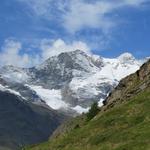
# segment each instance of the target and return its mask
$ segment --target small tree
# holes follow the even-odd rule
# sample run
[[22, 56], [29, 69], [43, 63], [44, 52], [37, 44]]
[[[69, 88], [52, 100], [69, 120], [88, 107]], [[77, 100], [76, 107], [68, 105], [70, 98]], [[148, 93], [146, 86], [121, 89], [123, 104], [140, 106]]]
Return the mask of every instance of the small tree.
[[98, 106], [98, 102], [94, 102], [91, 106], [91, 108], [90, 108], [88, 113], [87, 114], [87, 121], [89, 121], [96, 116], [99, 111], [100, 111]]

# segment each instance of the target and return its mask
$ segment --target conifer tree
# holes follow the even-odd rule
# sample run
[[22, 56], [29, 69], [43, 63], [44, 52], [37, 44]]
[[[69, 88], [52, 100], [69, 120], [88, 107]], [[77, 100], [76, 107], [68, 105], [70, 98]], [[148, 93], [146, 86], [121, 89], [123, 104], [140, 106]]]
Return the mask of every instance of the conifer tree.
[[87, 121], [88, 121], [95, 117], [99, 111], [100, 111], [98, 106], [98, 102], [94, 102], [91, 106], [91, 107], [88, 113], [87, 114]]

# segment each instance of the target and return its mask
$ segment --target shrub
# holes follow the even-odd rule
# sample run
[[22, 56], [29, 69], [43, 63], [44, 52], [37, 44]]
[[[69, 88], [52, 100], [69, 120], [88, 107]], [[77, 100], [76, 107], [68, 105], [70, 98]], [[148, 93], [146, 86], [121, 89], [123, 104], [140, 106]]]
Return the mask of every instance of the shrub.
[[87, 114], [87, 121], [88, 121], [95, 117], [100, 110], [98, 106], [98, 102], [94, 102], [91, 106], [91, 108], [90, 108], [88, 113]]

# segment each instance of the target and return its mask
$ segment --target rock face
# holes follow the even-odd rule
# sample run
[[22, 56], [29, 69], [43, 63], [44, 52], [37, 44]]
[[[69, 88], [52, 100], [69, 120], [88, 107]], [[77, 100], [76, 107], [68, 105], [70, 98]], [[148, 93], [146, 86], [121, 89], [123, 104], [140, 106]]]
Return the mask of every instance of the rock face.
[[1, 80], [0, 84], [10, 89], [18, 92], [26, 100], [38, 103], [42, 103], [46, 104], [53, 109], [73, 114], [79, 113], [86, 112], [93, 101], [98, 101], [101, 106], [102, 102], [122, 78], [138, 70], [142, 63], [134, 58], [131, 54], [127, 53], [123, 54], [117, 58], [113, 59], [104, 58], [99, 56], [91, 55], [79, 50], [71, 52], [61, 53], [60, 55], [51, 57], [41, 64], [32, 68], [21, 68], [10, 66], [6, 66], [0, 69]]
[[37, 143], [42, 142], [48, 139], [48, 138], [57, 127], [63, 121], [64, 117], [62, 114], [58, 114], [56, 111], [48, 109], [48, 108], [40, 106], [41, 105], [36, 105], [32, 103], [24, 101], [21, 97], [17, 97], [16, 95], [9, 93], [5, 91], [5, 92], [0, 91], [0, 148], [1, 150], [10, 149], [17, 150], [15, 149], [20, 149], [22, 146]]
[[122, 103], [123, 101], [131, 98], [140, 92], [145, 90], [148, 87], [150, 87], [150, 59], [148, 62], [141, 66], [140, 70], [136, 71], [136, 73], [132, 74], [129, 76], [128, 76], [122, 80], [121, 80], [119, 84], [112, 92], [104, 102], [104, 109], [105, 110], [110, 108], [111, 107], [112, 107], [118, 103]]

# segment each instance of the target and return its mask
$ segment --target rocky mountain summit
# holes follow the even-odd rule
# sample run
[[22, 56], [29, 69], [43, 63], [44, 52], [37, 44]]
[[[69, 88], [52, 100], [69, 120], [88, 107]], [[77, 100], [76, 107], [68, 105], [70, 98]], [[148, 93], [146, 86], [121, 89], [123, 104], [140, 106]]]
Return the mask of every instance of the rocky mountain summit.
[[140, 60], [136, 60], [131, 54], [127, 53], [120, 55], [118, 58], [110, 59], [86, 53], [80, 50], [75, 51], [62, 53], [60, 55], [51, 57], [39, 65], [31, 68], [22, 68], [11, 66], [5, 66], [0, 69], [0, 76], [1, 80], [0, 84], [6, 88], [12, 90], [26, 100], [46, 105], [55, 110], [58, 110], [64, 112], [71, 112], [70, 114], [82, 113], [87, 111], [89, 107], [94, 101], [98, 101], [101, 106], [102, 102], [122, 78], [138, 70], [142, 63]]

